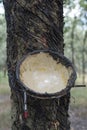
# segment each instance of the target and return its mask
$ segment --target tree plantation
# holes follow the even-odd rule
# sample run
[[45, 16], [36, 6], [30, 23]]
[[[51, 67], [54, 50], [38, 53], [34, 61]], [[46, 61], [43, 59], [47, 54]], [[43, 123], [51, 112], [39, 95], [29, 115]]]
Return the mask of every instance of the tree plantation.
[[[77, 0], [31, 0], [29, 1], [25, 0], [1, 0], [0, 3], [3, 3], [5, 13], [0, 13], [0, 74], [5, 80], [8, 73], [9, 88], [10, 86], [11, 94], [11, 130], [71, 130], [71, 127], [69, 117], [69, 109], [71, 98], [71, 88], [75, 87], [75, 84], [83, 84], [83, 85], [87, 83], [87, 57], [86, 59], [87, 51], [87, 0]], [[2, 81], [0, 79], [2, 87]]]
[[[78, 76], [81, 76], [82, 82], [81, 80], [82, 84], [83, 83], [85, 82], [85, 78], [87, 71], [86, 67], [87, 65], [87, 61], [86, 57], [87, 53], [87, 38], [86, 40], [87, 36], [87, 13], [86, 15], [87, 7], [87, 2], [85, 1], [79, 0], [79, 3], [76, 5], [79, 6], [79, 16], [76, 15], [78, 14], [74, 14], [74, 15], [75, 16], [71, 17], [73, 14], [72, 15], [68, 15], [69, 13], [70, 12], [76, 8], [75, 1], [70, 1], [70, 2], [65, 1], [64, 4], [65, 2], [64, 6], [65, 16], [64, 33], [64, 37], [65, 49], [64, 51], [66, 56], [75, 64], [77, 72], [78, 72]], [[6, 24], [4, 14], [0, 14], [0, 32], [1, 30], [0, 35], [0, 69], [1, 71], [4, 70], [4, 69], [6, 65]], [[81, 75], [82, 75], [84, 76], [82, 77]]]

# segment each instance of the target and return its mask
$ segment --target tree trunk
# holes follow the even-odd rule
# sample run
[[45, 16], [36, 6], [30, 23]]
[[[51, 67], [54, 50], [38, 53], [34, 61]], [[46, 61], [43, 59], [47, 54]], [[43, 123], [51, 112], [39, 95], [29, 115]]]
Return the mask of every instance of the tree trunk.
[[75, 66], [75, 54], [74, 41], [75, 34], [73, 33], [75, 33], [76, 23], [76, 18], [75, 16], [73, 23], [71, 34], [71, 46], [72, 58], [72, 62]]
[[[21, 123], [22, 103], [22, 98], [21, 94], [17, 93], [13, 88], [18, 87], [18, 85], [16, 81], [16, 76], [15, 71], [17, 62], [22, 56], [35, 49], [44, 49], [48, 48], [54, 50], [54, 51], [58, 51], [63, 54], [63, 46], [64, 48], [63, 39], [63, 0], [29, 0], [31, 1], [23, 0], [3, 0], [4, 2], [5, 12], [7, 24], [7, 62], [8, 70], [9, 82], [12, 92], [11, 90], [12, 110], [12, 130], [21, 130]], [[30, 130], [70, 130], [70, 124], [68, 120], [68, 108], [69, 104], [70, 94], [65, 95], [67, 96], [62, 97], [59, 99], [44, 100], [38, 99], [33, 98], [28, 96], [28, 106], [29, 116], [27, 122], [28, 127], [29, 125]]]
[[85, 72], [86, 74], [85, 70], [86, 72], [85, 68], [86, 70], [85, 61], [85, 47], [87, 36], [87, 32], [85, 32], [84, 39], [83, 40], [82, 53], [82, 84], [85, 84]]

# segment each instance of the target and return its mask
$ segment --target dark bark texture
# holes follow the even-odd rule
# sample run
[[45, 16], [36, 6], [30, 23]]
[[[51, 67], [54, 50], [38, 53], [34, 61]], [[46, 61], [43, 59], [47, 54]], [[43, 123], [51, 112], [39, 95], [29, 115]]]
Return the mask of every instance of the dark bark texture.
[[[19, 87], [16, 81], [16, 76], [15, 72], [17, 61], [24, 55], [31, 51], [41, 49], [47, 49], [47, 48], [51, 49], [55, 51], [58, 51], [63, 54], [63, 49], [64, 45], [63, 40], [63, 0], [11, 0], [3, 0], [4, 5], [7, 24], [7, 62], [8, 70], [9, 82], [12, 92], [11, 90], [12, 108], [12, 130], [21, 130], [21, 125], [22, 121], [21, 117], [22, 111], [22, 95], [14, 90], [13, 88], [18, 87]], [[68, 120], [68, 108], [69, 104], [70, 94], [65, 95], [67, 96], [62, 97], [59, 99], [54, 99], [46, 100], [36, 99], [32, 97], [28, 96], [28, 108], [29, 116], [27, 122], [28, 127], [32, 130], [70, 130], [70, 124]]]

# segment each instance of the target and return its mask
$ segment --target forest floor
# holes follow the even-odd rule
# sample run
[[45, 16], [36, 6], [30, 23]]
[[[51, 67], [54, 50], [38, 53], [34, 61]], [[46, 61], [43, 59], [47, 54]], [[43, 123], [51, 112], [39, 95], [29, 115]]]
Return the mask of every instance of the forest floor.
[[70, 109], [70, 116], [71, 126], [71, 130], [87, 130], [87, 107], [80, 106], [78, 109], [78, 107], [74, 107]]
[[[76, 106], [71, 104], [70, 107], [69, 113], [70, 115], [71, 126], [71, 130], [87, 130], [87, 108], [86, 104], [84, 107], [84, 105]], [[11, 106], [10, 101], [10, 97], [9, 95], [11, 94], [0, 94], [0, 130], [10, 130], [10, 125], [11, 127], [10, 121], [11, 123], [10, 116], [10, 110]]]

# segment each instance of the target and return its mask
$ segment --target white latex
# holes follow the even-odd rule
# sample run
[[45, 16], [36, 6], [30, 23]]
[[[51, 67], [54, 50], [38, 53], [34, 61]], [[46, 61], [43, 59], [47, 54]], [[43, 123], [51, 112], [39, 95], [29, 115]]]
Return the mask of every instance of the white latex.
[[70, 68], [68, 69], [63, 65], [60, 63], [57, 64], [57, 61], [52, 58], [52, 56], [47, 53], [40, 53], [33, 55], [29, 55], [22, 63], [20, 67], [20, 78], [21, 80], [27, 87], [36, 92], [43, 93], [52, 93], [59, 92], [63, 89], [66, 88], [67, 83], [70, 75], [71, 74], [71, 70]]

